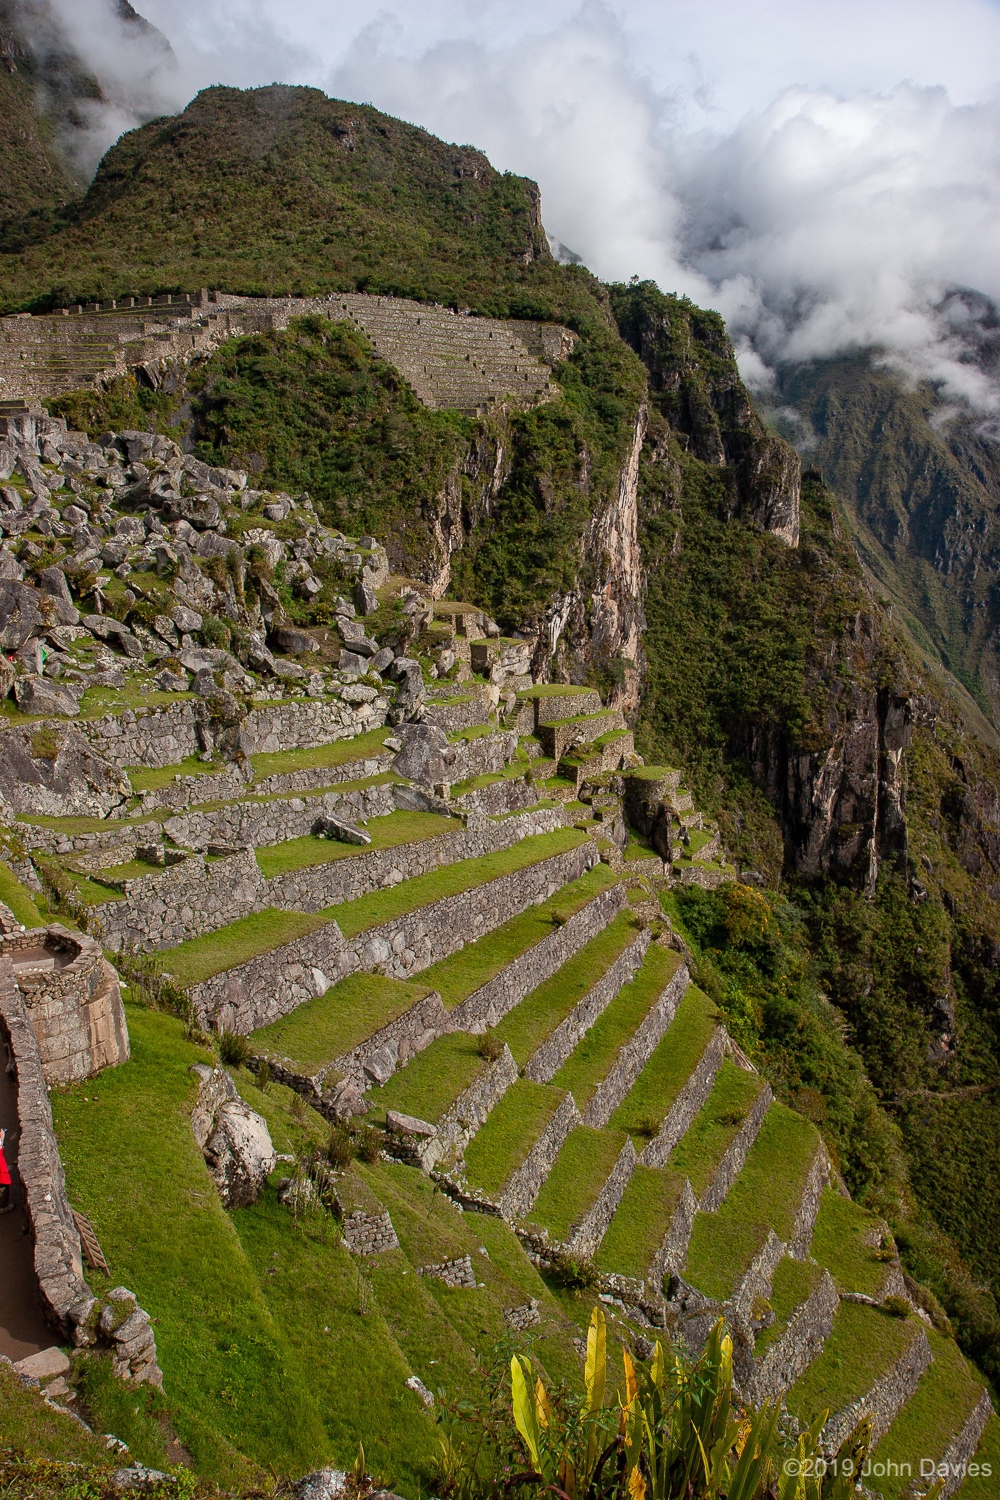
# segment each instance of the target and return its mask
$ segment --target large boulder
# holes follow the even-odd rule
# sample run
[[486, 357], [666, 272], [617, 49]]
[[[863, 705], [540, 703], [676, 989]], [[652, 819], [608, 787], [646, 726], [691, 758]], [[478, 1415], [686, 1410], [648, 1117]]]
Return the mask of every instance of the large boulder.
[[[98, 755], [77, 731], [69, 727], [45, 726], [31, 729], [11, 728], [0, 735], [0, 794], [13, 811], [53, 816], [104, 816], [131, 797], [131, 786], [125, 773]], [[44, 684], [51, 692], [53, 684]]]
[[294, 655], [321, 651], [320, 643], [309, 633], [296, 627], [281, 624], [273, 629], [271, 635], [272, 643], [278, 650], [290, 655]]
[[388, 675], [399, 684], [393, 709], [390, 718], [390, 722], [401, 725], [404, 720], [419, 718], [425, 699], [425, 688], [420, 664], [416, 659], [398, 656], [388, 668]]
[[266, 1122], [241, 1099], [231, 1078], [223, 1069], [196, 1064], [192, 1070], [200, 1080], [199, 1092], [192, 1116], [192, 1129], [226, 1208], [244, 1207], [255, 1202], [276, 1163], [276, 1156]]
[[59, 567], [51, 566], [38, 573], [38, 583], [40, 588], [52, 602], [50, 606], [60, 625], [76, 625], [80, 620], [79, 610], [75, 607], [65, 574]]
[[440, 728], [425, 723], [413, 723], [400, 726], [398, 736], [402, 743], [402, 747], [393, 760], [393, 770], [419, 786], [430, 789], [453, 780], [453, 771], [456, 761], [456, 751]]
[[42, 624], [38, 596], [33, 589], [12, 579], [1, 579], [0, 584], [0, 649], [6, 652], [16, 651]]
[[66, 686], [58, 686], [53, 682], [40, 676], [29, 675], [15, 680], [14, 691], [18, 707], [23, 713], [33, 716], [44, 716], [75, 717], [79, 712], [78, 697]]
[[163, 502], [162, 513], [164, 520], [169, 522], [184, 520], [197, 529], [202, 530], [214, 529], [221, 521], [221, 511], [217, 497], [206, 494], [201, 495], [170, 497]]

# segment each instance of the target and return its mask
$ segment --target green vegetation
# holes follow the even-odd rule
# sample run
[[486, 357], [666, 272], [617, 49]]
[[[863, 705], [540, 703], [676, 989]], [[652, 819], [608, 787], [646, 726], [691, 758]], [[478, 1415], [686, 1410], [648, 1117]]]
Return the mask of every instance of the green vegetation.
[[697, 1199], [702, 1197], [726, 1151], [745, 1120], [763, 1085], [758, 1077], [739, 1068], [726, 1058], [722, 1064], [706, 1102], [671, 1155], [669, 1164], [673, 1170], [689, 1178]]
[[679, 1201], [684, 1179], [668, 1168], [657, 1169], [637, 1165], [595, 1257], [595, 1262], [601, 1270], [644, 1279], [648, 1276], [655, 1256], [661, 1247]]
[[818, 1263], [830, 1270], [839, 1288], [879, 1297], [886, 1281], [888, 1266], [879, 1253], [887, 1232], [884, 1223], [853, 1200], [843, 1197], [832, 1186], [824, 1190], [812, 1240], [811, 1253]]
[[772, 1228], [784, 1243], [791, 1239], [802, 1192], [818, 1147], [818, 1132], [806, 1120], [779, 1104], [771, 1105], [740, 1174], [719, 1210], [696, 1216], [684, 1276], [707, 1295], [723, 1300], [730, 1295]]
[[[219, 1200], [189, 1123], [198, 1083], [188, 1070], [193, 1062], [209, 1060], [203, 1050], [185, 1041], [183, 1024], [164, 1015], [128, 1007], [132, 1055], [128, 1063], [53, 1096], [53, 1110], [71, 1198], [92, 1220], [113, 1273], [107, 1286], [127, 1284], [155, 1316], [158, 1355], [167, 1380], [175, 1430], [209, 1476], [217, 1454], [205, 1451], [200, 1424], [207, 1424], [241, 1452], [262, 1465], [273, 1463], [288, 1471], [306, 1470], [329, 1453], [317, 1408], [284, 1336], [264, 1303], [257, 1280]], [[200, 1422], [188, 1422], [187, 1401]]]
[[219, 763], [203, 763], [199, 755], [191, 755], [176, 764], [158, 768], [140, 767], [125, 768], [133, 789], [138, 794], [157, 790], [173, 785], [175, 778], [179, 776], [191, 777], [217, 774], [222, 767]]
[[531, 1211], [530, 1218], [548, 1230], [556, 1241], [565, 1240], [596, 1200], [615, 1164], [627, 1138], [624, 1133], [581, 1126], [570, 1132]]
[[383, 727], [351, 738], [338, 740], [330, 744], [294, 750], [256, 754], [250, 757], [255, 779], [259, 781], [274, 775], [319, 768], [338, 767], [360, 760], [374, 758], [384, 753], [384, 741], [390, 732]]
[[561, 1090], [521, 1078], [510, 1088], [466, 1150], [465, 1159], [470, 1183], [489, 1193], [497, 1193], [513, 1172], [524, 1160], [547, 1126], [564, 1096]]
[[385, 1110], [392, 1109], [435, 1123], [465, 1088], [469, 1086], [486, 1061], [479, 1050], [479, 1039], [465, 1032], [452, 1032], [436, 1039], [384, 1085], [374, 1087], [369, 1094], [376, 1121], [384, 1119]]
[[609, 1121], [610, 1127], [627, 1130], [635, 1138], [638, 1150], [650, 1136], [655, 1135], [663, 1119], [704, 1052], [715, 1030], [715, 1007], [704, 993], [694, 985], [689, 985], [671, 1024], [628, 1094]]
[[38, 1390], [24, 1390], [17, 1375], [9, 1365], [0, 1364], [0, 1402], [4, 1413], [3, 1442], [27, 1455], [76, 1463], [100, 1463], [106, 1454], [101, 1438], [84, 1430], [70, 1417], [55, 1411], [44, 1403]]
[[0, 900], [10, 908], [17, 920], [26, 927], [36, 927], [44, 924], [45, 919], [41, 914], [31, 894], [16, 878], [7, 864], [0, 860]]
[[265, 877], [270, 878], [312, 866], [363, 855], [366, 849], [389, 849], [435, 837], [440, 834], [460, 831], [461, 826], [454, 818], [421, 811], [398, 810], [388, 815], [370, 820], [371, 845], [363, 846], [345, 843], [316, 835], [308, 835], [256, 849], [257, 861]]
[[779, 1263], [773, 1278], [769, 1302], [775, 1320], [758, 1334], [754, 1348], [755, 1359], [760, 1360], [771, 1346], [779, 1341], [796, 1311], [814, 1291], [822, 1276], [822, 1269], [811, 1260], [798, 1260], [786, 1255]]
[[841, 1303], [835, 1318], [833, 1329], [820, 1355], [788, 1393], [785, 1404], [801, 1423], [811, 1423], [823, 1410], [835, 1414], [868, 1391], [877, 1379], [886, 1374], [920, 1330], [920, 1325], [914, 1317], [903, 1320], [862, 1304]]
[[346, 938], [405, 915], [423, 906], [464, 892], [501, 876], [515, 872], [574, 847], [584, 841], [584, 836], [572, 829], [559, 829], [551, 833], [529, 837], [508, 849], [444, 866], [385, 890], [380, 890], [350, 902], [326, 908], [321, 916], [335, 920]]
[[324, 924], [324, 916], [282, 911], [270, 908], [262, 912], [240, 919], [212, 933], [182, 943], [170, 950], [170, 970], [180, 984], [187, 986], [194, 985], [224, 970], [237, 966], [316, 930]]
[[680, 965], [680, 958], [677, 953], [652, 944], [633, 980], [622, 989], [577, 1046], [554, 1078], [554, 1083], [572, 1093], [582, 1112], [615, 1060], [619, 1049], [637, 1029]]
[[535, 1051], [604, 975], [637, 935], [630, 916], [624, 914], [619, 916], [575, 954], [550, 978], [532, 992], [501, 1021], [496, 1029], [497, 1036], [508, 1044], [518, 1064], [523, 1067]]
[[[933, 1330], [926, 1330], [933, 1352], [933, 1363], [923, 1376], [914, 1394], [906, 1403], [888, 1431], [873, 1451], [872, 1462], [878, 1475], [878, 1464], [897, 1464], [897, 1475], [903, 1464], [912, 1464], [912, 1477], [920, 1477], [919, 1460], [925, 1458], [940, 1461], [954, 1437], [960, 1432], [981, 1394], [982, 1386], [952, 1340]], [[879, 1476], [877, 1481], [885, 1500], [896, 1500], [908, 1487], [906, 1476], [897, 1478], [889, 1469], [886, 1477]], [[967, 1482], [969, 1492], [974, 1496], [977, 1486], [971, 1477]]]
[[402, 981], [358, 971], [341, 979], [321, 996], [312, 999], [278, 1020], [252, 1033], [251, 1042], [256, 1052], [289, 1059], [304, 1075], [312, 1076], [417, 1003], [429, 993], [429, 985], [418, 981]]

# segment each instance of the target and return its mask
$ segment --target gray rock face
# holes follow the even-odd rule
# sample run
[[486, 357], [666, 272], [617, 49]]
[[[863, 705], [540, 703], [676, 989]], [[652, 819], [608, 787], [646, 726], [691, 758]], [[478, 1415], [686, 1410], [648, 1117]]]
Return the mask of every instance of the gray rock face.
[[346, 1491], [347, 1477], [344, 1471], [327, 1468], [308, 1475], [299, 1480], [294, 1487], [293, 1493], [297, 1500], [338, 1500]]
[[0, 580], [0, 650], [15, 651], [34, 633], [41, 623], [41, 617], [38, 606], [38, 597], [34, 590], [15, 580]]
[[165, 501], [162, 507], [162, 514], [165, 521], [184, 520], [199, 530], [206, 530], [217, 526], [221, 518], [221, 513], [218, 500], [208, 494], [195, 496], [171, 498]]
[[272, 639], [277, 649], [291, 655], [296, 655], [308, 652], [315, 652], [320, 650], [319, 642], [312, 635], [307, 632], [291, 626], [278, 626], [272, 632]]
[[197, 1065], [192, 1069], [200, 1079], [198, 1098], [192, 1116], [192, 1128], [226, 1208], [243, 1207], [255, 1202], [277, 1159], [265, 1120], [242, 1101], [231, 1078], [223, 1070]]
[[448, 741], [444, 731], [434, 726], [418, 723], [400, 725], [399, 735], [404, 747], [396, 756], [393, 764], [394, 771], [423, 787], [431, 788], [452, 781], [456, 757], [456, 750]]
[[397, 657], [392, 664], [390, 674], [394, 680], [400, 684], [392, 721], [399, 723], [416, 716], [424, 703], [425, 693], [422, 673], [419, 662], [411, 658]]
[[437, 1136], [437, 1127], [423, 1120], [389, 1109], [386, 1113], [386, 1123], [387, 1129], [394, 1133], [427, 1139]]
[[0, 794], [17, 813], [42, 813], [50, 817], [92, 816], [103, 817], [130, 795], [129, 777], [98, 754], [75, 729], [55, 730], [55, 759], [38, 753], [36, 730], [10, 729], [0, 737]]
[[367, 845], [371, 843], [371, 836], [364, 830], [350, 823], [335, 817], [326, 817], [321, 820], [318, 831], [325, 836], [344, 842], [357, 845]]
[[74, 605], [65, 574], [60, 568], [53, 566], [43, 570], [38, 576], [39, 586], [54, 602], [59, 625], [76, 625], [79, 621], [79, 612]]
[[356, 585], [354, 596], [357, 609], [360, 614], [367, 617], [374, 613], [378, 608], [378, 599], [374, 589], [367, 580], [363, 580]]
[[201, 631], [204, 617], [195, 610], [183, 605], [177, 605], [172, 612], [172, 620], [178, 630], [187, 633]]
[[35, 675], [30, 675], [16, 681], [14, 690], [17, 703], [22, 712], [32, 715], [75, 717], [79, 711], [79, 701], [67, 687], [59, 686], [50, 681]]

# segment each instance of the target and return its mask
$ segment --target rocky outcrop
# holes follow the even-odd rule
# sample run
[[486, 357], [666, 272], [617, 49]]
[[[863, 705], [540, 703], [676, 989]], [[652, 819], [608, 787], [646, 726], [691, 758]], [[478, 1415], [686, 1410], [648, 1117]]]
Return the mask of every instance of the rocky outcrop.
[[88, 743], [82, 734], [65, 726], [8, 729], [0, 737], [0, 796], [13, 813], [33, 813], [52, 817], [75, 816], [107, 816], [111, 810], [122, 805], [132, 793], [128, 778], [119, 767], [110, 763]]
[[226, 1208], [240, 1208], [255, 1202], [277, 1160], [266, 1122], [241, 1099], [231, 1078], [224, 1070], [197, 1064], [191, 1068], [199, 1080], [199, 1090], [192, 1116], [192, 1129]]

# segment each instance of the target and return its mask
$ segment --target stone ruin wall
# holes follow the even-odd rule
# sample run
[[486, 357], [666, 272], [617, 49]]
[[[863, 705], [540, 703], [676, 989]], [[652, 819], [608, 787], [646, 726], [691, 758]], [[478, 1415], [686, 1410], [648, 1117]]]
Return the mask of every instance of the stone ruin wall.
[[[53, 923], [48, 927], [7, 935], [0, 942], [0, 959], [9, 958], [26, 1013], [36, 1039], [46, 1079], [51, 1083], [72, 1083], [90, 1076], [104, 1068], [127, 1060], [129, 1053], [128, 1035], [117, 975], [94, 940]], [[30, 956], [36, 953], [47, 962], [68, 950], [75, 954], [66, 966], [30, 971]]]

